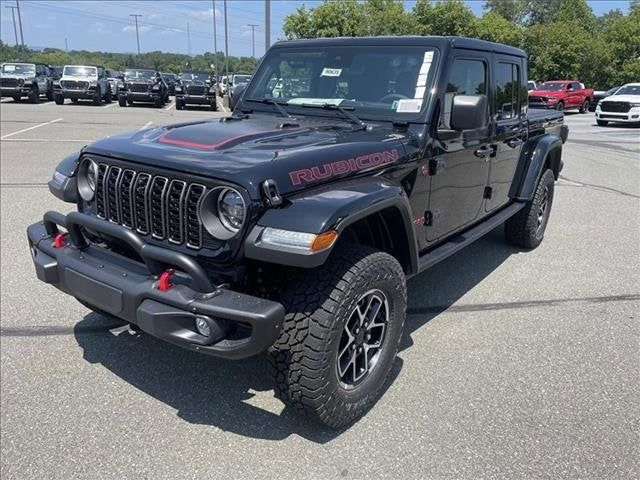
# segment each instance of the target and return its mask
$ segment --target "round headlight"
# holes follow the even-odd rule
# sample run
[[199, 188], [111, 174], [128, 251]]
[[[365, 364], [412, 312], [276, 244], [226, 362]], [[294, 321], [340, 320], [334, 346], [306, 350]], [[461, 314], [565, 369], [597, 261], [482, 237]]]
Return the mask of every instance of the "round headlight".
[[218, 187], [208, 191], [200, 204], [199, 210], [199, 214], [203, 227], [214, 237], [220, 240], [228, 240], [236, 236], [243, 226], [245, 222], [247, 211], [246, 205], [243, 197], [236, 189], [229, 187]]
[[78, 174], [78, 190], [82, 198], [86, 201], [90, 201], [94, 198], [97, 183], [98, 167], [95, 161], [89, 158], [87, 158], [82, 161]]
[[221, 221], [225, 228], [235, 233], [242, 227], [245, 217], [245, 205], [242, 196], [236, 191], [230, 188], [225, 188], [218, 196], [218, 213]]

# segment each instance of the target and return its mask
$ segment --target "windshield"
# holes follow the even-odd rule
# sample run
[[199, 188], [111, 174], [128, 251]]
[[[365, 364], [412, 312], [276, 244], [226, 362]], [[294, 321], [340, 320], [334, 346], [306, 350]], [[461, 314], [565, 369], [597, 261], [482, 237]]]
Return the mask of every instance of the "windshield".
[[627, 85], [620, 88], [614, 95], [640, 95], [640, 84], [636, 85]]
[[62, 77], [63, 67], [54, 66], [56, 67], [51, 67], [51, 72], [53, 77], [58, 78]]
[[143, 79], [147, 80], [155, 77], [155, 71], [151, 70], [125, 70], [125, 78], [130, 80], [133, 79]]
[[537, 89], [543, 91], [561, 91], [566, 83], [556, 82], [546, 82], [541, 84], [540, 84]]
[[97, 67], [75, 66], [65, 66], [63, 72], [63, 76], [97, 76]]
[[249, 82], [251, 78], [251, 76], [249, 75], [235, 75], [234, 78], [234, 84], [236, 85], [241, 84], [245, 84]]
[[[420, 112], [428, 94], [435, 68], [431, 68], [435, 51], [427, 47], [395, 46], [325, 46], [320, 47], [287, 49], [277, 47], [265, 57], [244, 97], [248, 99], [277, 99], [293, 107], [308, 104], [316, 105], [331, 104], [355, 110], [357, 116], [374, 119], [405, 114], [415, 114]], [[256, 104], [251, 107], [273, 110]], [[336, 113], [326, 111], [323, 115], [336, 115]], [[313, 110], [318, 115], [319, 110]]]
[[163, 76], [165, 80], [174, 81], [176, 80], [176, 75], [171, 73], [163, 73]]
[[30, 74], [35, 75], [35, 65], [31, 64], [3, 64], [2, 67], [2, 73], [14, 74], [21, 75]]

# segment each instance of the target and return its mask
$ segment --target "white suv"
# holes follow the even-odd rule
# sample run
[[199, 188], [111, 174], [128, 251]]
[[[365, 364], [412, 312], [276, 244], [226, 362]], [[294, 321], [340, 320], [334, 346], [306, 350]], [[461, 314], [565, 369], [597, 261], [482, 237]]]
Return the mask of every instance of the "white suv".
[[640, 125], [640, 83], [630, 83], [623, 86], [612, 95], [605, 98], [598, 103], [595, 114], [598, 126], [606, 126], [610, 122], [635, 123]]

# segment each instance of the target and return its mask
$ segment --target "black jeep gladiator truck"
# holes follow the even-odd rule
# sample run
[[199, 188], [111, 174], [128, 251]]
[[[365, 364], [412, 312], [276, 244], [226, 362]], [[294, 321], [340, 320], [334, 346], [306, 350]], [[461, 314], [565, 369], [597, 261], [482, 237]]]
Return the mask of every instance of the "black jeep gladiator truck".
[[151, 103], [157, 108], [159, 108], [169, 101], [169, 93], [168, 88], [160, 72], [148, 69], [126, 69], [124, 73], [124, 77], [122, 82], [118, 84], [118, 103], [120, 107], [132, 106], [134, 102]]
[[527, 58], [522, 50], [494, 43], [457, 37], [378, 37], [310, 40], [276, 43], [267, 53], [230, 117], [170, 125], [114, 136], [89, 145], [60, 162], [48, 186], [54, 195], [78, 208], [67, 214], [50, 211], [27, 231], [37, 277], [79, 300], [91, 309], [130, 322], [131, 328], [194, 351], [236, 360], [266, 351], [273, 373], [276, 395], [294, 408], [336, 428], [346, 425], [360, 416], [377, 400], [394, 361], [402, 333], [407, 301], [406, 279], [432, 266], [504, 223], [505, 240], [524, 249], [536, 248], [543, 239], [553, 201], [554, 185], [562, 168], [561, 151], [568, 132], [561, 112], [543, 111], [532, 117], [527, 111]]
[[205, 72], [185, 72], [180, 75], [180, 83], [176, 84], [175, 91], [176, 110], [182, 110], [187, 105], [191, 104], [200, 105], [208, 105], [213, 111], [217, 110], [216, 93], [216, 87], [212, 76]]

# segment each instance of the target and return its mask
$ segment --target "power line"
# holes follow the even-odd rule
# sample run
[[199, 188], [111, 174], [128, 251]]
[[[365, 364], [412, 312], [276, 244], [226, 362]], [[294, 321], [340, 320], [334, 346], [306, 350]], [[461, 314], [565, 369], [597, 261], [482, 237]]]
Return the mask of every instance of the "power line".
[[248, 24], [247, 26], [251, 28], [252, 42], [252, 58], [255, 58], [255, 28], [259, 26], [258, 24]]

